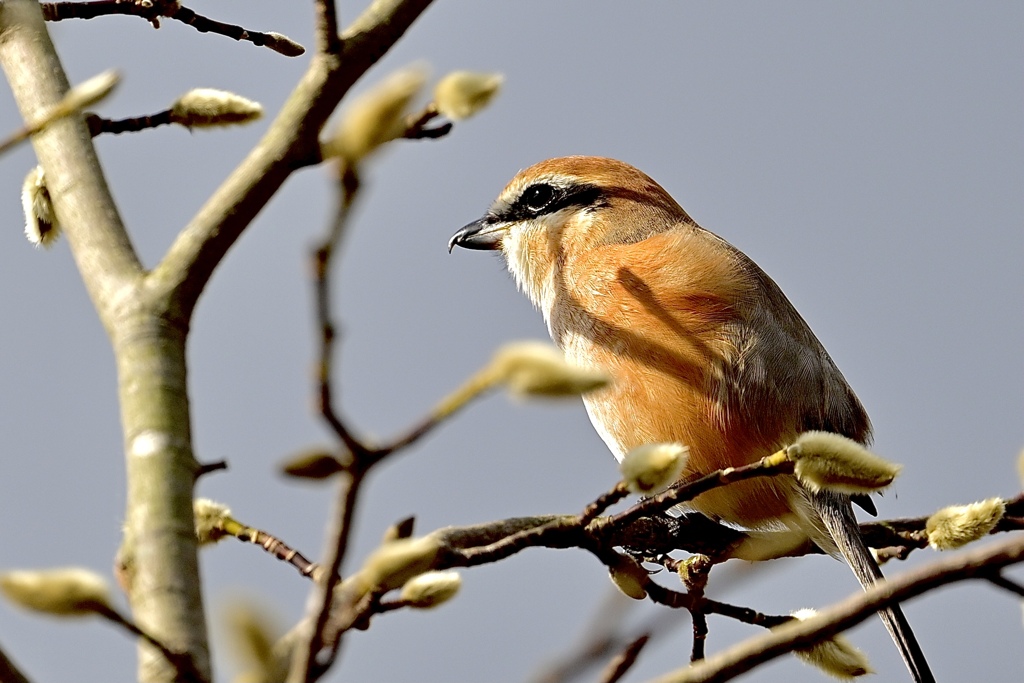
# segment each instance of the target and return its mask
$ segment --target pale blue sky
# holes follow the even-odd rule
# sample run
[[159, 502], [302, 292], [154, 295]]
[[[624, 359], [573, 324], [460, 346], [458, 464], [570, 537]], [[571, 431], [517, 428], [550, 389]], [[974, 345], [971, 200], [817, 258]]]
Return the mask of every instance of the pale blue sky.
[[[501, 71], [507, 86], [492, 108], [442, 141], [397, 143], [370, 171], [336, 285], [343, 336], [339, 377], [344, 412], [363, 434], [389, 435], [409, 424], [507, 340], [545, 337], [542, 323], [495, 257], [445, 248], [451, 233], [481, 213], [514, 172], [544, 158], [577, 152], [622, 158], [651, 174], [701, 223], [748, 253], [781, 285], [836, 360], [875, 421], [877, 452], [906, 466], [897, 486], [877, 504], [883, 518], [926, 514], [941, 506], [1020, 491], [1014, 460], [1024, 441], [1024, 267], [1024, 5], [1017, 3], [644, 3], [439, 0], [359, 88], [402, 65], [422, 59], [438, 77], [455, 68]], [[34, 158], [27, 148], [1, 158], [0, 236], [0, 424], [7, 463], [0, 481], [0, 568], [81, 564], [107, 573], [116, 550], [124, 502], [124, 478], [112, 356], [63, 243], [48, 252], [32, 249], [22, 237], [18, 189]], [[331, 490], [282, 481], [274, 466], [288, 454], [327, 436], [310, 412], [313, 335], [305, 254], [333, 207], [327, 171], [309, 169], [293, 177], [230, 254], [199, 304], [190, 346], [193, 421], [199, 458], [230, 460], [231, 470], [202, 480], [198, 493], [229, 503], [240, 519], [276, 533], [310, 556], [319, 555]], [[519, 404], [494, 395], [373, 475], [360, 514], [353, 559], [373, 548], [387, 524], [413, 513], [421, 530], [533, 513], [574, 512], [616, 480], [615, 462], [593, 432], [580, 404]], [[607, 587], [604, 569], [582, 552], [531, 550], [498, 565], [467, 570], [459, 599], [435, 612], [389, 614], [348, 639], [334, 681], [520, 681], [575, 641]], [[167, 21], [158, 32], [136, 18], [53, 24], [54, 37], [72, 81], [118, 65], [126, 80], [101, 113], [121, 117], [158, 111], [191, 86], [223, 87], [260, 101], [273, 116], [306, 63]], [[266, 127], [265, 121], [245, 129], [192, 133], [176, 128], [99, 140], [98, 149], [131, 234], [149, 265]], [[980, 584], [952, 587], [906, 609], [940, 680], [1009, 680], [1020, 675], [1021, 610], [1017, 601]], [[130, 680], [134, 674], [134, 645], [99, 622], [57, 623], [0, 606], [0, 644], [37, 681]], [[769, 613], [825, 605], [857, 589], [850, 570], [824, 557], [781, 562], [732, 582], [712, 578], [710, 594]], [[301, 614], [308, 584], [252, 547], [229, 542], [203, 553], [205, 593], [216, 638], [220, 608], [238, 594], [258, 596], [289, 624]], [[309, 2], [197, 2], [195, 10], [312, 44]], [[640, 681], [684, 663], [689, 649], [688, 624], [648, 650], [627, 680]], [[874, 619], [851, 633], [886, 680], [903, 680], [902, 663]], [[748, 680], [820, 681], [821, 675], [785, 657]], [[709, 653], [757, 631], [712, 618]], [[0, 96], [2, 130], [19, 123], [5, 88]], [[341, 16], [352, 18], [362, 3], [341, 2]], [[220, 681], [234, 673], [224, 656], [218, 659]], [[908, 566], [934, 557], [921, 551]]]

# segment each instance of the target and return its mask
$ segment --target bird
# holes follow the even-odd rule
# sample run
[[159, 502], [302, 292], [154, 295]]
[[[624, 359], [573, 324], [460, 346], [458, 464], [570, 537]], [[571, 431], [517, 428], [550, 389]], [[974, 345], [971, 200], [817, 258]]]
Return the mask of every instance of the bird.
[[[804, 431], [818, 430], [836, 433], [866, 445], [872, 437], [867, 412], [828, 353], [777, 284], [754, 261], [724, 239], [698, 225], [661, 185], [638, 169], [622, 161], [592, 156], [571, 156], [544, 160], [516, 174], [482, 217], [453, 234], [447, 247], [499, 251], [519, 288], [542, 313], [552, 339], [571, 363], [604, 371], [614, 379], [610, 386], [582, 397], [593, 426], [618, 460], [633, 448], [649, 443], [678, 442], [690, 448], [684, 479], [752, 463], [785, 447]], [[750, 529], [798, 527], [827, 552], [845, 559], [866, 589], [883, 575], [861, 538], [849, 495], [807, 490], [792, 475], [739, 481], [699, 495], [689, 505], [710, 518]], [[879, 613], [916, 683], [934, 681], [920, 646], [898, 604]]]

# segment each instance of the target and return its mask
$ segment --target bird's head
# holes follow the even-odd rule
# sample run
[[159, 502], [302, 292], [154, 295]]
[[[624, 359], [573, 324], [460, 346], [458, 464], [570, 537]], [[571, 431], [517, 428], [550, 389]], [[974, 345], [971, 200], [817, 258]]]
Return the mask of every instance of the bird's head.
[[661, 186], [641, 171], [623, 162], [601, 157], [572, 156], [546, 160], [519, 172], [499, 195], [484, 216], [460, 229], [449, 241], [449, 251], [456, 246], [481, 250], [501, 250], [518, 284], [536, 305], [546, 312], [550, 309], [555, 267], [569, 263], [601, 245], [634, 243], [684, 222], [692, 222], [685, 212]]

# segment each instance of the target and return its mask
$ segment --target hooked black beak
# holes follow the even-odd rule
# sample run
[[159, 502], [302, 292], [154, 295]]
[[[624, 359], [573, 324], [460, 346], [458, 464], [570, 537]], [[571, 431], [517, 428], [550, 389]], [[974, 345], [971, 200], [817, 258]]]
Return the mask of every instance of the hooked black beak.
[[502, 237], [505, 231], [505, 226], [497, 222], [491, 217], [484, 217], [465, 226], [452, 236], [448, 244], [449, 254], [455, 246], [477, 250], [499, 250]]

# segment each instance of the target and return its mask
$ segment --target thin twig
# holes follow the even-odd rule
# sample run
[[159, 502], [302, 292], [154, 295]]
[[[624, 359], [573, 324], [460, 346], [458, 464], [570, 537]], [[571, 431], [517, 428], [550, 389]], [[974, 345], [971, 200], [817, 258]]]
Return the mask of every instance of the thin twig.
[[96, 605], [94, 609], [96, 613], [140, 638], [159, 651], [176, 669], [184, 681], [191, 683], [205, 683], [207, 679], [199, 672], [188, 653], [178, 652], [172, 649], [164, 643], [112, 608], [106, 605]]
[[[707, 598], [701, 598], [701, 607], [705, 613], [724, 616], [746, 624], [770, 628], [790, 621], [793, 617], [787, 616], [766, 615], [751, 609], [730, 604]], [[685, 609], [689, 611], [694, 608], [696, 598], [688, 592], [675, 591], [651, 581], [646, 588], [652, 601], [658, 604], [676, 609]]]
[[686, 502], [711, 489], [752, 478], [792, 473], [795, 464], [790, 461], [769, 465], [763, 460], [740, 467], [717, 470], [693, 481], [676, 484], [664, 492], [646, 499], [625, 511], [608, 519], [604, 524], [624, 525], [645, 515], [668, 509], [680, 503]]
[[201, 464], [196, 468], [195, 477], [197, 479], [211, 473], [228, 469], [228, 464], [226, 460], [219, 460]]
[[613, 659], [608, 665], [599, 678], [599, 683], [617, 683], [629, 670], [635, 663], [640, 653], [650, 639], [651, 635], [645, 633], [630, 643], [625, 650]]
[[985, 577], [989, 582], [998, 587], [1015, 594], [1020, 597], [1024, 598], [1024, 586], [1006, 577], [999, 573], [994, 573]]
[[340, 168], [339, 189], [339, 203], [330, 227], [325, 238], [313, 251], [313, 263], [317, 326], [320, 332], [320, 346], [317, 367], [317, 395], [319, 411], [324, 419], [352, 455], [353, 460], [358, 463], [372, 450], [355, 437], [344, 423], [336, 411], [333, 398], [334, 350], [337, 335], [331, 307], [331, 269], [334, 256], [346, 231], [350, 214], [359, 190], [359, 178], [354, 169], [346, 165]]
[[253, 544], [261, 547], [276, 558], [293, 566], [302, 576], [315, 579], [318, 577], [319, 564], [311, 561], [300, 552], [287, 544], [277, 537], [259, 529], [243, 525], [239, 530], [228, 533], [240, 541]]
[[689, 609], [692, 619], [692, 636], [691, 662], [697, 662], [705, 657], [705, 646], [708, 634], [707, 613], [705, 602], [705, 591], [712, 566], [711, 560], [706, 555], [694, 555], [680, 565], [678, 572], [681, 579], [693, 601], [692, 605]]
[[127, 15], [140, 17], [150, 22], [155, 28], [159, 28], [159, 19], [166, 18], [181, 22], [192, 27], [202, 33], [212, 33], [266, 47], [280, 54], [292, 57], [302, 55], [306, 49], [286, 36], [276, 33], [265, 33], [249, 30], [240, 26], [211, 19], [183, 6], [175, 0], [154, 0], [148, 3], [128, 2], [121, 0], [96, 0], [89, 2], [67, 2], [39, 3], [46, 21], [59, 21], [67, 19], [88, 19], [112, 15]]
[[437, 139], [445, 136], [450, 133], [453, 128], [453, 122], [446, 122], [436, 127], [428, 127], [428, 124], [440, 115], [434, 102], [429, 102], [419, 114], [410, 114], [405, 120], [405, 130], [401, 137], [408, 139]]
[[316, 16], [316, 43], [318, 52], [324, 54], [336, 54], [340, 51], [341, 43], [338, 27], [336, 4], [334, 0], [317, 0], [314, 4]]
[[85, 118], [91, 135], [95, 137], [101, 134], [117, 134], [138, 132], [157, 127], [174, 123], [171, 117], [171, 110], [169, 109], [150, 115], [114, 120], [101, 117], [93, 113], [87, 114]]
[[0, 680], [4, 683], [31, 683], [29, 679], [25, 676], [10, 658], [0, 648]]
[[585, 526], [603, 512], [629, 495], [629, 491], [624, 483], [620, 482], [612, 489], [599, 497], [587, 506], [581, 514], [579, 518], [580, 524]]
[[336, 659], [344, 630], [336, 628], [327, 629], [335, 606], [335, 590], [352, 531], [354, 511], [364, 476], [372, 463], [368, 462], [370, 450], [350, 432], [336, 411], [333, 400], [334, 351], [337, 334], [332, 314], [330, 291], [333, 260], [344, 236], [353, 204], [358, 194], [359, 179], [354, 168], [344, 164], [340, 169], [338, 206], [325, 238], [315, 249], [313, 261], [317, 324], [320, 331], [320, 350], [317, 368], [317, 393], [321, 415], [351, 454], [351, 464], [341, 476], [324, 564], [325, 569], [319, 579], [315, 616], [306, 642], [299, 649], [298, 660], [293, 668], [293, 677], [306, 682], [316, 680], [326, 672]]
[[323, 572], [318, 583], [319, 587], [316, 614], [306, 647], [298, 649], [304, 672], [303, 681], [309, 682], [317, 680], [330, 668], [338, 654], [344, 630], [335, 628], [329, 630], [327, 626], [332, 617], [332, 611], [337, 609], [335, 591], [338, 584], [340, 566], [345, 556], [353, 524], [354, 511], [364, 474], [358, 470], [351, 470], [341, 476], [336, 506], [340, 509], [333, 515], [334, 523], [329, 535], [332, 542], [329, 546]]

